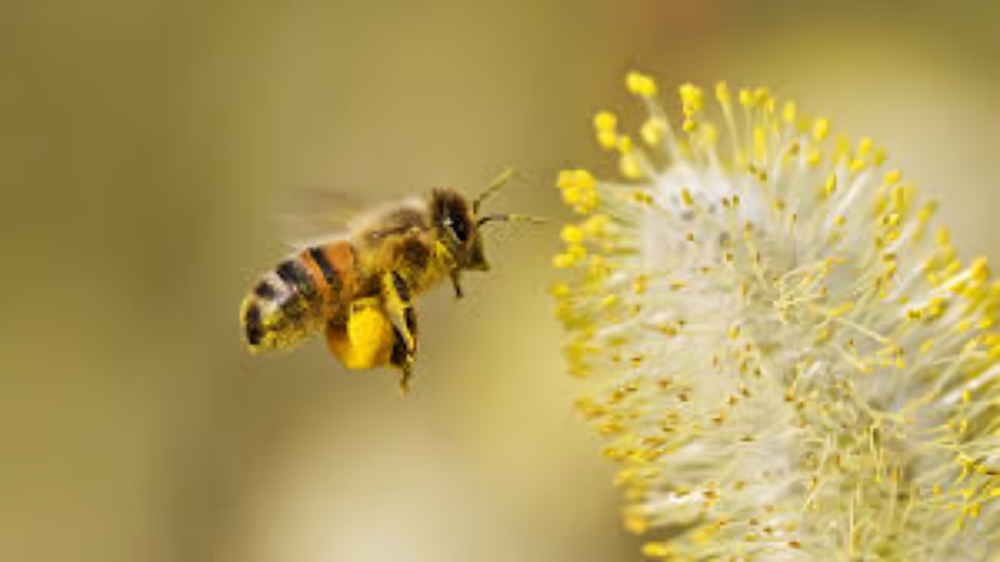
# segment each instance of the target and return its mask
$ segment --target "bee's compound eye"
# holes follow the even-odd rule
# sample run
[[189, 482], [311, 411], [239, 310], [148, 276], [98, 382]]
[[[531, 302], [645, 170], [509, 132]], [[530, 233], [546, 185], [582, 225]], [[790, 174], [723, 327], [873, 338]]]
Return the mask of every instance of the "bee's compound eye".
[[444, 223], [446, 227], [450, 230], [457, 240], [464, 243], [467, 239], [469, 234], [469, 230], [467, 222], [464, 216], [452, 214], [445, 218]]

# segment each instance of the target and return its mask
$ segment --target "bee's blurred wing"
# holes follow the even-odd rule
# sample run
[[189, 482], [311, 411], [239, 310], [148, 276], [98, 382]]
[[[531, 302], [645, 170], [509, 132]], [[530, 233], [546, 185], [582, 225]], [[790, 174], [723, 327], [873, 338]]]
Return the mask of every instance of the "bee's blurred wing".
[[302, 249], [345, 237], [349, 229], [349, 223], [366, 212], [371, 207], [363, 198], [352, 192], [317, 187], [295, 189], [286, 207], [288, 211], [278, 214], [276, 218], [283, 239], [294, 249]]

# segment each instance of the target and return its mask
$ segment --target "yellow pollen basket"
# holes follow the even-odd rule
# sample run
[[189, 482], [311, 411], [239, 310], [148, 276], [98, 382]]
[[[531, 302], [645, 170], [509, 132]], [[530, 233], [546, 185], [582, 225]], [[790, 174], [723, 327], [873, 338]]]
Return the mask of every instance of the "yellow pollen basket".
[[376, 306], [366, 306], [362, 303], [352, 309], [345, 331], [328, 333], [328, 343], [331, 350], [343, 362], [346, 367], [353, 370], [374, 368], [389, 363], [396, 336], [393, 325], [383, 309]]

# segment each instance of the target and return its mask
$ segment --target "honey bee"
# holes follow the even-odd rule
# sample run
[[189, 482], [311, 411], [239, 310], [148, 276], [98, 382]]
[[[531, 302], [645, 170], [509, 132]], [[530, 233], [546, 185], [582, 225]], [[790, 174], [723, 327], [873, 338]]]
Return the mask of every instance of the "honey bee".
[[413, 299], [446, 281], [451, 281], [457, 298], [462, 298], [461, 274], [466, 271], [487, 271], [489, 266], [484, 253], [481, 228], [490, 221], [538, 220], [527, 216], [506, 214], [479, 215], [480, 205], [508, 181], [513, 172], [507, 170], [473, 201], [453, 188], [434, 189], [424, 196], [404, 200], [351, 220], [346, 232], [307, 246], [261, 277], [242, 303], [240, 315], [245, 340], [252, 352], [290, 347], [322, 330], [330, 350], [348, 369], [366, 369], [387, 366], [400, 371], [399, 387], [404, 394], [408, 391], [418, 344], [418, 323]]

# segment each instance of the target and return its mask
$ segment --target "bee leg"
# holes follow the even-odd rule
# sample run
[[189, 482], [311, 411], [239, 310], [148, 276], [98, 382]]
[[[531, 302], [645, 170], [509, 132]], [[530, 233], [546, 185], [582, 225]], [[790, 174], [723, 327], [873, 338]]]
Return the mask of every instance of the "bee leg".
[[410, 288], [398, 271], [393, 271], [383, 276], [383, 290], [389, 312], [393, 315], [402, 320], [401, 330], [402, 334], [402, 339], [405, 344], [408, 355], [415, 356], [417, 345], [417, 325], [416, 312], [413, 306]]
[[463, 293], [460, 282], [460, 275], [457, 269], [450, 272], [451, 281], [453, 285], [456, 299], [460, 299], [463, 297]]
[[414, 356], [409, 353], [401, 333], [396, 328], [395, 333], [395, 340], [390, 358], [390, 364], [400, 370], [400, 375], [399, 386], [401, 394], [405, 396], [410, 391], [410, 382], [412, 375], [412, 368]]

